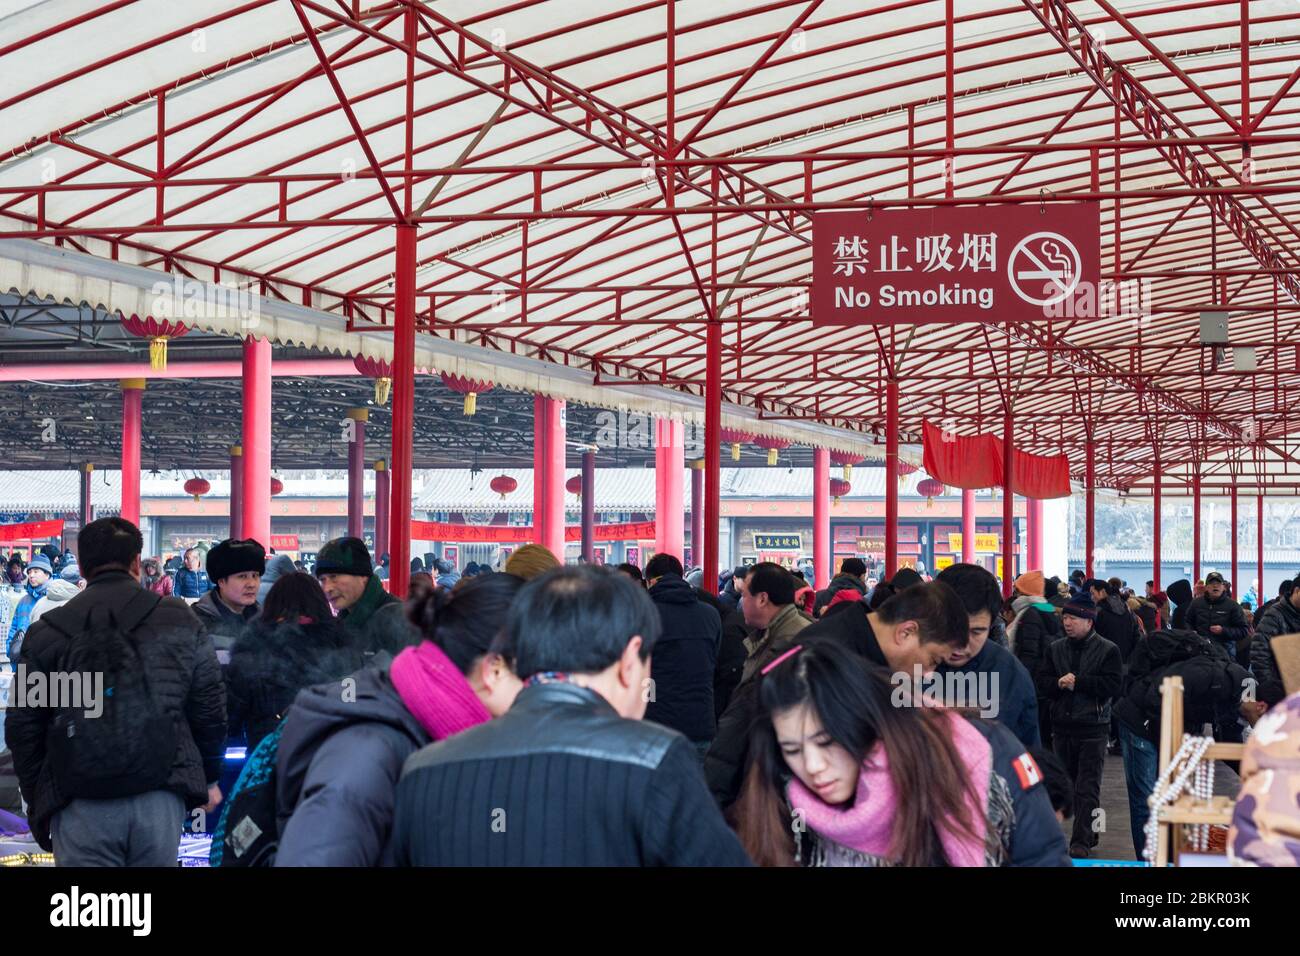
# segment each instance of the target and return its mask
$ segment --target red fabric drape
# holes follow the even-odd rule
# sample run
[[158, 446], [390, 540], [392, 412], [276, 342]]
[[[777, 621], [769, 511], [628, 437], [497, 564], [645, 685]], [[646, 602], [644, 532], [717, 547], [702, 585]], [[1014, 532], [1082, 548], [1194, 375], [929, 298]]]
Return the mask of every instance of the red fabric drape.
[[946, 485], [966, 489], [980, 489], [1000, 486], [1002, 482], [1002, 454], [1000, 441], [993, 435], [962, 436], [951, 435], [925, 421], [923, 434], [924, 466], [926, 472]]
[[[1004, 486], [1002, 441], [999, 436], [990, 434], [973, 436], [947, 435], [941, 429], [925, 421], [923, 430], [924, 464], [926, 472], [949, 486], [970, 489]], [[1071, 494], [1067, 456], [1039, 456], [1014, 450], [1014, 464], [1013, 489], [1016, 494], [1037, 499], [1067, 497]]]

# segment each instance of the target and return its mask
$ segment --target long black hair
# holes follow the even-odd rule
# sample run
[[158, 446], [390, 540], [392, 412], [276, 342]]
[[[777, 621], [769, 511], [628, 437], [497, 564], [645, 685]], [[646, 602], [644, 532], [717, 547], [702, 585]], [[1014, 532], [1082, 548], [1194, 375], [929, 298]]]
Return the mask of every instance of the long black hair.
[[514, 666], [514, 648], [509, 642], [501, 640], [508, 612], [517, 594], [524, 584], [522, 579], [512, 574], [494, 573], [472, 577], [454, 590], [436, 589], [430, 591], [418, 605], [412, 606], [408, 614], [425, 638], [438, 645], [467, 677], [476, 662], [489, 652], [499, 653], [509, 666]]
[[760, 865], [789, 865], [794, 859], [794, 837], [783, 791], [790, 775], [771, 720], [774, 714], [807, 704], [816, 713], [826, 733], [861, 765], [878, 741], [884, 746], [898, 811], [893, 827], [891, 855], [906, 866], [927, 866], [946, 861], [936, 823], [955, 834], [970, 838], [977, 833], [971, 810], [975, 793], [963, 762], [951, 740], [951, 715], [937, 709], [912, 705], [910, 698], [897, 704], [888, 672], [831, 640], [807, 644], [759, 679], [759, 712], [752, 727], [747, 774], [735, 811], [738, 833], [752, 859]]
[[286, 622], [297, 624], [325, 622], [332, 620], [333, 615], [323, 589], [315, 577], [304, 572], [296, 572], [283, 575], [276, 580], [269, 590], [260, 615], [263, 620], [272, 624]]

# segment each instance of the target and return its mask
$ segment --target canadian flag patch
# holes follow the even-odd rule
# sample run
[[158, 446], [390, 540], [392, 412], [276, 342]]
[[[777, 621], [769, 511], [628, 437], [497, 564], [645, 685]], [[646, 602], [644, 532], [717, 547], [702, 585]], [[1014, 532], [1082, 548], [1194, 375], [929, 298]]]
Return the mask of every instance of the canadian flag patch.
[[1013, 765], [1020, 782], [1022, 789], [1026, 790], [1042, 782], [1043, 776], [1040, 768], [1029, 753], [1025, 752], [1014, 761]]

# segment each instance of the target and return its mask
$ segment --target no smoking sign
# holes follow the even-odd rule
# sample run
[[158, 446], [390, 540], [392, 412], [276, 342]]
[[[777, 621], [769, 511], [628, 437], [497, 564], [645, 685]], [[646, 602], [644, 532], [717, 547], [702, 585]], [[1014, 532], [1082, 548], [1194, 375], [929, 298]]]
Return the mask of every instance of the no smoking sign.
[[869, 218], [865, 210], [825, 212], [813, 216], [813, 280], [810, 304], [813, 325], [944, 323], [980, 321], [1045, 321], [1057, 305], [1097, 284], [1100, 278], [1100, 208], [1096, 202], [1077, 203], [1003, 204], [878, 211]]

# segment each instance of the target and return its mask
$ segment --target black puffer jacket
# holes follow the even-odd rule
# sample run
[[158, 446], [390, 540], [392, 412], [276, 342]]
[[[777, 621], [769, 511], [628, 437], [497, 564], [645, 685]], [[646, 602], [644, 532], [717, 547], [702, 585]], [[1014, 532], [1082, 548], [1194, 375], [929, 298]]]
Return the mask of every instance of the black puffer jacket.
[[259, 618], [249, 625], [234, 645], [226, 673], [230, 738], [244, 738], [250, 751], [277, 726], [301, 689], [317, 684], [340, 679], [363, 666], [362, 654], [335, 619], [303, 625], [292, 622], [273, 623]]
[[694, 588], [678, 575], [665, 573], [649, 590], [649, 595], [660, 615], [662, 632], [654, 648], [651, 665], [654, 694], [647, 707], [645, 718], [677, 731], [693, 741], [708, 741], [713, 738], [716, 725], [713, 696], [713, 685], [721, 635], [720, 617], [716, 610], [700, 600]]
[[1269, 606], [1260, 620], [1250, 646], [1250, 669], [1257, 682], [1256, 699], [1273, 706], [1287, 696], [1275, 656], [1270, 643], [1271, 639], [1283, 634], [1300, 633], [1300, 610], [1293, 606], [1289, 598], [1280, 598]]
[[[125, 621], [129, 602], [135, 614], [145, 609], [132, 602], [159, 602], [133, 633], [159, 709], [176, 716], [178, 735], [177, 753], [165, 788], [180, 795], [189, 809], [206, 804], [209, 784], [216, 783], [222, 773], [226, 730], [225, 692], [213, 647], [188, 605], [181, 599], [156, 595], [141, 588], [138, 581], [126, 572], [106, 571], [96, 575], [80, 597], [44, 615], [28, 632], [18, 662], [29, 674], [58, 672], [69, 641], [86, 631], [91, 610], [105, 606], [122, 612]], [[31, 830], [42, 847], [50, 849], [49, 825], [54, 814], [69, 802], [58, 790], [45, 754], [48, 726], [56, 712], [53, 708], [29, 707], [8, 710], [5, 726], [6, 743], [13, 752], [15, 767], [24, 799], [29, 803]]]
[[[370, 667], [350, 675], [354, 686], [337, 681], [305, 689], [298, 695], [286, 719], [277, 754], [276, 777], [279, 842], [275, 866], [346, 866], [369, 867], [392, 864], [391, 834], [396, 786], [406, 759], [431, 741], [429, 735], [402, 702], [385, 669]], [[386, 653], [379, 660], [391, 662]]]
[[[1225, 593], [1216, 601], [1210, 601], [1208, 594], [1203, 594], [1191, 602], [1185, 621], [1186, 628], [1229, 647], [1230, 652], [1235, 657], [1235, 644], [1248, 635], [1249, 630], [1241, 607]], [[1224, 629], [1216, 634], [1209, 629], [1214, 626], [1220, 626]]]
[[1021, 598], [1016, 601], [1030, 600], [1030, 604], [1019, 616], [1015, 627], [1013, 652], [1032, 677], [1036, 677], [1042, 667], [1049, 646], [1064, 635], [1059, 617], [1052, 611], [1043, 610], [1041, 606], [1044, 602]]
[[[1042, 669], [1039, 674], [1039, 693], [1051, 701], [1050, 716], [1054, 731], [1105, 734], [1110, 723], [1112, 710], [1111, 701], [1120, 694], [1122, 687], [1122, 665], [1118, 648], [1093, 630], [1087, 637], [1078, 639], [1061, 638], [1050, 646]], [[1058, 685], [1059, 679], [1069, 673], [1075, 674], [1074, 690], [1065, 690]]]
[[1143, 636], [1142, 626], [1137, 617], [1129, 608], [1125, 600], [1116, 594], [1108, 594], [1104, 600], [1098, 604], [1094, 630], [1101, 636], [1115, 645], [1119, 650], [1121, 661], [1126, 664], [1134, 649]]
[[235, 644], [246, 628], [260, 613], [260, 606], [256, 604], [246, 607], [241, 615], [227, 608], [218, 598], [218, 590], [215, 586], [191, 606], [205, 633], [211, 640], [223, 669], [229, 664], [231, 652]]
[[1229, 659], [1222, 645], [1202, 637], [1194, 632], [1163, 629], [1155, 632], [1140, 642], [1130, 659], [1122, 697], [1115, 704], [1115, 716], [1132, 731], [1157, 744], [1160, 738], [1161, 684], [1166, 676], [1179, 676], [1183, 679], [1185, 730], [1200, 735], [1203, 723], [1215, 724], [1218, 740], [1226, 736], [1218, 729], [1235, 720], [1237, 703], [1249, 674]]

